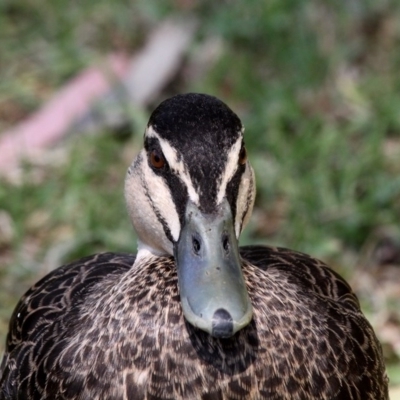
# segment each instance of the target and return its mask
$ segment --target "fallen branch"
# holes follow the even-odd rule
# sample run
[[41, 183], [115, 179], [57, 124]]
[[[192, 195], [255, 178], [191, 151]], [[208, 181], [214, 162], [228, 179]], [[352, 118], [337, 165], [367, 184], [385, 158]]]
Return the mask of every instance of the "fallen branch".
[[[19, 173], [20, 161], [31, 159], [58, 142], [75, 127], [81, 132], [124, 123], [129, 118], [123, 105], [131, 104], [137, 107], [143, 107], [153, 100], [175, 74], [181, 62], [184, 53], [190, 44], [194, 33], [196, 24], [192, 21], [168, 20], [162, 24], [151, 34], [145, 47], [130, 59], [124, 54], [116, 54], [109, 56], [103, 67], [90, 67], [69, 82], [49, 101], [38, 111], [16, 126], [0, 135], [0, 174], [6, 176], [14, 176]], [[91, 111], [96, 103], [96, 108], [101, 110], [101, 118], [93, 118]]]

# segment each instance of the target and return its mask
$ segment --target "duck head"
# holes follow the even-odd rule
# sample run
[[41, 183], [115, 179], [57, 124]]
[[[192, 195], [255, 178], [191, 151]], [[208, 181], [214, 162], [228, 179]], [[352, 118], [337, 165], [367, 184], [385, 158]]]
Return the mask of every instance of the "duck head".
[[138, 259], [151, 255], [174, 255], [176, 264], [181, 302], [184, 315], [188, 322], [218, 338], [229, 338], [252, 320], [252, 307], [243, 276], [238, 245], [239, 236], [251, 214], [255, 196], [254, 172], [247, 158], [243, 137], [243, 127], [237, 115], [218, 99], [208, 95], [191, 93], [173, 97], [161, 103], [152, 114], [144, 134], [144, 146], [128, 170], [125, 183], [125, 195], [128, 211], [138, 236]]

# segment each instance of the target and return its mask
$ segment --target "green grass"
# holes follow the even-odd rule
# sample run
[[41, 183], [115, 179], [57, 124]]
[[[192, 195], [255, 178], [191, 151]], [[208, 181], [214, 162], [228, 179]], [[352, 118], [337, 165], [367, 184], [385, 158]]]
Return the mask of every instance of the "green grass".
[[[388, 239], [396, 249], [399, 242], [400, 200], [400, 57], [399, 5], [396, 1], [355, 3], [319, 2], [238, 1], [226, 3], [166, 1], [161, 6], [145, 1], [116, 1], [66, 5], [62, 2], [20, 0], [0, 2], [0, 129], [10, 126], [36, 108], [80, 69], [97, 61], [107, 52], [116, 50], [135, 51], [158, 21], [171, 13], [196, 15], [200, 22], [199, 32], [184, 69], [162, 97], [178, 92], [197, 91], [213, 94], [223, 99], [239, 114], [246, 126], [246, 141], [257, 176], [256, 216], [243, 236], [244, 243], [256, 242], [276, 244], [310, 253], [325, 260], [356, 284], [364, 308], [373, 323], [386, 313], [399, 322], [400, 298], [385, 293], [379, 300], [358, 282], [361, 274], [368, 273], [382, 288], [385, 271], [378, 253], [382, 241]], [[124, 139], [105, 131], [90, 137], [74, 136], [59, 149], [61, 162], [28, 167], [22, 186], [0, 182], [0, 210], [6, 214], [11, 233], [0, 241], [0, 350], [8, 318], [19, 296], [39, 277], [55, 266], [77, 257], [104, 250], [135, 251], [135, 238], [125, 212], [122, 191], [125, 171], [135, 153], [143, 131], [143, 126]], [[187, 72], [193, 64], [202, 41], [213, 36], [220, 37], [222, 45], [218, 59], [208, 71], [195, 80]], [[387, 341], [385, 348], [393, 383], [400, 383], [399, 360], [391, 343]]]

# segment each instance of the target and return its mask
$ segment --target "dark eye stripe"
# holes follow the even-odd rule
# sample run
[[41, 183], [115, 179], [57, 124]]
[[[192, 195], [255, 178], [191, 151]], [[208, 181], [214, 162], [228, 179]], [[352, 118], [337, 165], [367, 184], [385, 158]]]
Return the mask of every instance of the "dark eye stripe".
[[163, 217], [161, 213], [157, 207], [155, 205], [151, 196], [150, 195], [148, 187], [144, 178], [144, 175], [141, 171], [140, 176], [141, 182], [144, 189], [145, 195], [148, 200], [151, 207], [157, 219], [161, 224], [163, 228], [165, 234], [168, 239], [172, 242], [173, 242], [171, 231], [168, 226], [167, 222]]
[[[178, 214], [181, 225], [184, 223], [185, 210], [188, 197], [188, 192], [185, 184], [169, 167], [167, 161], [165, 161], [165, 165], [161, 168], [154, 167], [149, 160], [149, 156], [148, 157], [149, 166], [154, 173], [162, 178], [169, 189], [174, 205]], [[150, 196], [146, 186], [146, 195], [158, 219], [163, 226], [165, 233], [170, 241], [173, 242], [171, 232], [165, 220], [162, 216], [162, 214], [155, 206]], [[159, 139], [153, 137], [149, 137], [145, 139], [145, 148], [148, 155], [153, 151], [163, 155]]]
[[239, 155], [239, 164], [244, 165], [247, 161], [247, 151], [245, 147], [244, 142], [242, 142], [242, 146]]
[[231, 179], [228, 183], [226, 189], [226, 196], [229, 203], [231, 207], [232, 217], [234, 222], [236, 218], [237, 205], [236, 202], [238, 197], [239, 189], [242, 176], [245, 171], [245, 165], [240, 165], [237, 169], [235, 173]]

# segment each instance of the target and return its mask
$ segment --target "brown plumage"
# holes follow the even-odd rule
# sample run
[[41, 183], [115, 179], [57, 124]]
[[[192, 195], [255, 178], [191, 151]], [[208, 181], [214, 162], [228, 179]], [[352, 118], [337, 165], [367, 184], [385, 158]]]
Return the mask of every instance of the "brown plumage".
[[372, 328], [361, 312], [357, 298], [343, 279], [321, 262], [304, 254], [285, 249], [260, 246], [248, 246], [240, 248], [240, 260], [245, 283], [253, 309], [251, 322], [230, 337], [220, 338], [203, 331], [188, 322], [182, 308], [176, 258], [170, 255], [145, 254], [135, 260], [135, 255], [110, 253], [98, 254], [56, 269], [31, 288], [19, 302], [11, 319], [6, 351], [1, 367], [0, 399], [48, 400], [109, 399], [272, 399], [348, 399], [373, 400], [388, 399], [388, 385], [381, 348]]

